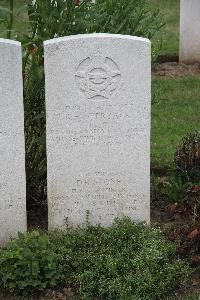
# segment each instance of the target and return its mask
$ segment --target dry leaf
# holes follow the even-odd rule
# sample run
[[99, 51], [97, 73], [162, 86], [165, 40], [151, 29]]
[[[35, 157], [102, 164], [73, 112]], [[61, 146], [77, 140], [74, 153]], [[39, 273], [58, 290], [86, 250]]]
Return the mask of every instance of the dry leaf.
[[199, 232], [197, 228], [195, 229], [188, 234], [188, 238], [192, 240], [195, 239], [196, 239], [196, 238], [199, 234]]
[[174, 214], [178, 205], [178, 203], [174, 203], [170, 205], [169, 204], [168, 208], [171, 214], [172, 213], [173, 215], [173, 212]]

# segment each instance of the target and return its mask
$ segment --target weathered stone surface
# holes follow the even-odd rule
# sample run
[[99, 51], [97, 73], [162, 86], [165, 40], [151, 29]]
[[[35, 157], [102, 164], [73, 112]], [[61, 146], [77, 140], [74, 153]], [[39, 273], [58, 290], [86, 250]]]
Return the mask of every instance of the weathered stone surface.
[[151, 64], [150, 45], [149, 40], [135, 37], [106, 34], [92, 34], [90, 35], [80, 35], [55, 39], [45, 42], [46, 107], [47, 115], [47, 140], [49, 229], [63, 227], [66, 221], [74, 225], [81, 225], [87, 220], [93, 224], [100, 223], [105, 226], [109, 226], [116, 217], [128, 216], [136, 220], [144, 220], [149, 222], [150, 216], [150, 105]]
[[26, 200], [25, 165], [24, 125], [23, 96], [22, 73], [22, 63], [21, 44], [10, 40], [0, 39], [0, 243], [1, 245], [8, 241], [10, 237], [15, 237], [19, 231], [22, 232], [26, 231]]
[[200, 62], [200, 1], [198, 0], [181, 0], [180, 5], [180, 61], [185, 63], [189, 63]]

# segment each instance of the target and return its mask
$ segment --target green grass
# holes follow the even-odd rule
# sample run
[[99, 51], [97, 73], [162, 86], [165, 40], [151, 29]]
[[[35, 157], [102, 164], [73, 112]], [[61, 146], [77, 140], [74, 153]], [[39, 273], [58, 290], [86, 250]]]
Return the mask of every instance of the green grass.
[[[158, 103], [152, 106], [152, 153], [151, 157], [152, 161], [152, 165], [160, 166], [164, 166], [172, 164], [174, 151], [184, 135], [199, 128], [200, 120], [199, 112], [200, 110], [200, 78], [196, 76], [192, 77], [175, 78], [164, 78], [158, 77], [153, 79], [153, 96], [155, 93]], [[164, 18], [166, 25], [162, 28], [160, 33], [154, 38], [153, 43], [158, 39], [162, 39], [162, 49], [160, 54], [165, 55], [179, 54], [179, 21], [180, 17], [179, 0], [153, 0], [153, 2], [160, 10]]]
[[154, 39], [153, 38], [153, 42], [156, 42], [156, 40], [162, 40], [162, 49], [160, 54], [165, 55], [171, 55], [173, 54], [178, 55], [179, 51], [179, 25], [180, 15], [179, 0], [153, 0], [153, 2], [160, 10], [164, 18], [165, 26], [162, 28], [160, 33], [156, 35]]
[[162, 166], [170, 165], [173, 159], [173, 155], [176, 147], [180, 142], [183, 136], [190, 132], [194, 131], [195, 129], [199, 129], [200, 119], [200, 77], [194, 76], [185, 76], [187, 77], [171, 78], [153, 78], [152, 87], [153, 85], [153, 93], [156, 98], [155, 104], [153, 104], [152, 111], [152, 139], [151, 143], [152, 148], [151, 159], [153, 165]]

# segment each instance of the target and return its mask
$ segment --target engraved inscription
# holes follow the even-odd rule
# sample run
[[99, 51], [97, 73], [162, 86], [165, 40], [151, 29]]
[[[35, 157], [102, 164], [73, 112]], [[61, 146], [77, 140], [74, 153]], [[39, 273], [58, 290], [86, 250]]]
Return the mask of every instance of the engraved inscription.
[[[140, 124], [140, 120], [135, 120], [134, 124], [132, 124], [132, 120], [135, 116], [134, 111], [134, 103], [122, 103], [118, 104], [105, 101], [101, 101], [88, 111], [87, 104], [91, 105], [86, 102], [82, 103], [82, 105], [66, 105], [61, 113], [58, 109], [53, 111], [51, 118], [48, 117], [48, 123], [51, 124], [51, 129], [49, 129], [49, 133], [51, 133], [51, 140], [57, 145], [63, 145], [67, 144], [67, 147], [75, 149], [78, 147], [80, 148], [90, 146], [90, 150], [95, 147], [108, 146], [109, 148], [118, 149], [125, 143], [129, 143], [129, 140], [133, 145], [141, 133], [144, 137], [148, 124], [146, 123]], [[84, 124], [86, 119], [88, 122], [88, 127], [79, 126], [79, 124]], [[56, 128], [54, 125], [53, 120], [57, 120]]]
[[80, 89], [88, 99], [93, 100], [104, 100], [109, 99], [111, 95], [115, 92], [118, 87], [121, 78], [121, 74], [118, 66], [111, 58], [105, 57], [101, 56], [89, 57], [87, 58], [80, 63], [75, 74], [76, 81]]
[[[64, 210], [62, 211], [64, 218], [69, 220], [74, 216], [78, 216], [85, 222], [85, 212], [89, 211], [88, 221], [94, 224], [100, 223], [107, 224], [111, 224], [115, 218], [124, 216], [125, 215], [136, 216], [141, 202], [144, 202], [145, 196], [142, 192], [138, 193], [132, 188], [130, 189], [124, 177], [124, 172], [101, 170], [96, 170], [93, 172], [86, 172], [83, 177], [83, 173], [76, 174], [68, 184], [67, 189], [68, 193], [71, 195], [71, 199], [61, 201], [61, 199], [58, 201], [63, 202]], [[54, 206], [54, 211], [57, 209]]]

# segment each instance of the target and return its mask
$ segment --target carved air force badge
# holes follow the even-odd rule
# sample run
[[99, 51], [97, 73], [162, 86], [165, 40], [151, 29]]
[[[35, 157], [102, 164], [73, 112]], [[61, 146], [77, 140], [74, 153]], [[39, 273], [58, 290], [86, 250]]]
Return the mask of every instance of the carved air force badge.
[[94, 100], [104, 100], [109, 99], [112, 94], [116, 91], [119, 86], [119, 83], [121, 78], [121, 74], [117, 64], [110, 58], [101, 56], [96, 56], [94, 57], [89, 57], [82, 61], [79, 65], [75, 74], [76, 80], [80, 90], [83, 92], [87, 99]]

